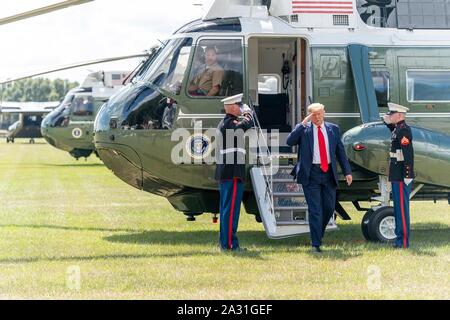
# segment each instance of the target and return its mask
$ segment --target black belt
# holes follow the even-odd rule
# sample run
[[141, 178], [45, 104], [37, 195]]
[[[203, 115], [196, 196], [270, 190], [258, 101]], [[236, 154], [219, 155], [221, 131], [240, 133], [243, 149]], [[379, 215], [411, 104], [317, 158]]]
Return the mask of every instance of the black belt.
[[[313, 164], [313, 166], [320, 168], [321, 166], [321, 164]], [[328, 163], [328, 166], [331, 166], [331, 163]]]

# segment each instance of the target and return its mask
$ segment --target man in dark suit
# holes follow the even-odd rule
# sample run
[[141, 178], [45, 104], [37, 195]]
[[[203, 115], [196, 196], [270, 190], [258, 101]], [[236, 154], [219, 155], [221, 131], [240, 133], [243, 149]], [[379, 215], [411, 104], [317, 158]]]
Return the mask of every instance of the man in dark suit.
[[308, 206], [310, 233], [312, 242], [312, 253], [318, 253], [322, 252], [320, 248], [326, 227], [335, 210], [336, 198], [336, 192], [338, 184], [337, 160], [339, 162], [346, 179], [348, 185], [350, 186], [352, 182], [351, 168], [340, 137], [340, 130], [338, 126], [324, 121], [325, 115], [325, 109], [323, 105], [315, 102], [308, 107], [308, 111], [309, 115], [304, 119], [302, 123], [297, 125], [287, 138], [287, 144], [290, 146], [298, 145], [298, 161], [295, 166], [292, 174], [296, 177], [297, 182], [302, 184], [305, 196]]

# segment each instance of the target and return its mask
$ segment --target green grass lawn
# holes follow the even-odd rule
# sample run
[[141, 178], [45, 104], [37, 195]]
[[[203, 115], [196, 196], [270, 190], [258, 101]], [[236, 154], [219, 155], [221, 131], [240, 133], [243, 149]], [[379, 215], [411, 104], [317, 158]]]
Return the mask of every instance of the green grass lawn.
[[77, 161], [68, 154], [53, 148], [39, 139], [34, 146], [19, 138], [15, 144], [7, 144], [2, 140], [0, 148], [0, 298], [78, 299], [82, 298], [111, 299], [369, 299], [450, 299], [450, 206], [445, 202], [417, 202], [412, 205], [412, 234], [410, 251], [395, 250], [386, 245], [367, 243], [360, 232], [361, 214], [350, 205], [346, 206], [354, 220], [340, 223], [340, 230], [326, 234], [323, 256], [319, 257], [309, 254], [309, 235], [283, 240], [271, 240], [267, 238], [261, 224], [256, 223], [253, 217], [242, 212], [238, 234], [242, 245], [250, 249], [247, 253], [233, 254], [221, 253], [217, 246], [218, 224], [211, 223], [211, 215], [207, 214], [199, 217], [196, 222], [187, 222], [183, 214], [174, 210], [165, 199], [132, 188], [117, 178], [95, 157]]

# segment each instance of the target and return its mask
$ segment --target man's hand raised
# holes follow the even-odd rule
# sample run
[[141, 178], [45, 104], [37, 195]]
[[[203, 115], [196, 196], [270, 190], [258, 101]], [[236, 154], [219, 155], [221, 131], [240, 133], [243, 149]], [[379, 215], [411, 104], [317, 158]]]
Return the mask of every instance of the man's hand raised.
[[313, 113], [309, 114], [307, 117], [306, 116], [302, 122], [302, 125], [306, 127], [308, 122], [311, 120], [312, 114]]

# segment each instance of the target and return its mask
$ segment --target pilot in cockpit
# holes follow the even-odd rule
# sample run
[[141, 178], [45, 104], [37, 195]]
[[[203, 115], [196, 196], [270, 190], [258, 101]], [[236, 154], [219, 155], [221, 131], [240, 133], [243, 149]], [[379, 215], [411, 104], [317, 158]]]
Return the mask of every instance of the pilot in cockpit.
[[215, 47], [206, 47], [205, 52], [205, 65], [200, 67], [198, 73], [191, 79], [188, 90], [190, 95], [197, 96], [215, 96], [219, 93], [220, 89], [224, 76], [224, 69], [218, 64], [217, 59], [217, 51]]

